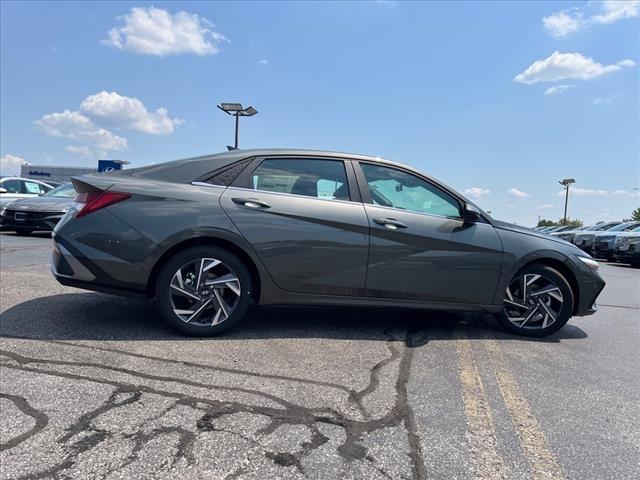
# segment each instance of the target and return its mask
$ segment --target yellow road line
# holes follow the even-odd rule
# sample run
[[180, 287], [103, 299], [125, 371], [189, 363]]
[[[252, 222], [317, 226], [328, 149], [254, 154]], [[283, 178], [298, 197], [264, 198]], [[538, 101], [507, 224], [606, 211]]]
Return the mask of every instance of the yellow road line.
[[506, 477], [504, 462], [497, 448], [496, 434], [488, 399], [476, 364], [473, 358], [470, 341], [462, 331], [456, 341], [459, 374], [461, 382], [465, 416], [467, 420], [467, 434], [470, 451], [470, 456], [474, 472], [474, 479], [501, 479]]
[[512, 419], [513, 424], [518, 436], [525, 456], [530, 464], [534, 479], [564, 479], [565, 475], [550, 448], [546, 438], [532, 412], [529, 404], [524, 396], [516, 379], [505, 359], [497, 341], [488, 339], [483, 342], [489, 355], [502, 396]]

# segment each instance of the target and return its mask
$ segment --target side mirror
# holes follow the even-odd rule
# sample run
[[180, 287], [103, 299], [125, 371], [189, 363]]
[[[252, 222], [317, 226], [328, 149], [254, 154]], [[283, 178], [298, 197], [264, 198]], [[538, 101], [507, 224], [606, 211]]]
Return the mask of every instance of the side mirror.
[[480, 213], [476, 209], [473, 205], [465, 203], [463, 206], [462, 218], [465, 223], [475, 223], [479, 221], [484, 221], [484, 219]]
[[7, 190], [4, 188], [0, 187], [0, 194], [7, 193]]

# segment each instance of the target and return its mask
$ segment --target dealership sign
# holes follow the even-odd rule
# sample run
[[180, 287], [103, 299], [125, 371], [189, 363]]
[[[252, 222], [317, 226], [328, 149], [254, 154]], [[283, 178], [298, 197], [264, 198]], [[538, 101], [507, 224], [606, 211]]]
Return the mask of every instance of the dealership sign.
[[52, 175], [50, 174], [52, 173], [41, 170], [41, 171], [34, 170], [30, 170], [28, 173], [28, 175], [34, 176], [49, 177]]
[[122, 161], [106, 160], [99, 160], [98, 165], [98, 172], [107, 172], [121, 170], [123, 163]]

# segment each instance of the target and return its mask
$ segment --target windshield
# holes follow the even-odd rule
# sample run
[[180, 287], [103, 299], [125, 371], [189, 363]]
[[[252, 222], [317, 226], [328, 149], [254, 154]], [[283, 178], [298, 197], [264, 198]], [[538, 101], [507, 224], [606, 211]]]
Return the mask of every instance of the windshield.
[[624, 223], [620, 224], [607, 230], [607, 231], [611, 232], [618, 231], [623, 231], [633, 227], [635, 225], [631, 224]]
[[76, 193], [75, 189], [72, 184], [64, 184], [52, 190], [45, 194], [45, 196], [52, 197], [58, 197], [69, 198], [74, 197]]

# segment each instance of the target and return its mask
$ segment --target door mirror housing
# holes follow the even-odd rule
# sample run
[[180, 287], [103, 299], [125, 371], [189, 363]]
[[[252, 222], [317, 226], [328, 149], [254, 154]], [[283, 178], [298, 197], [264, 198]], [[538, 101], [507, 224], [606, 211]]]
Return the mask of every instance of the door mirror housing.
[[0, 194], [8, 193], [7, 192], [7, 190], [5, 188], [1, 187], [0, 188]]
[[465, 223], [485, 222], [484, 218], [476, 208], [473, 204], [464, 203], [463, 206], [462, 218]]

